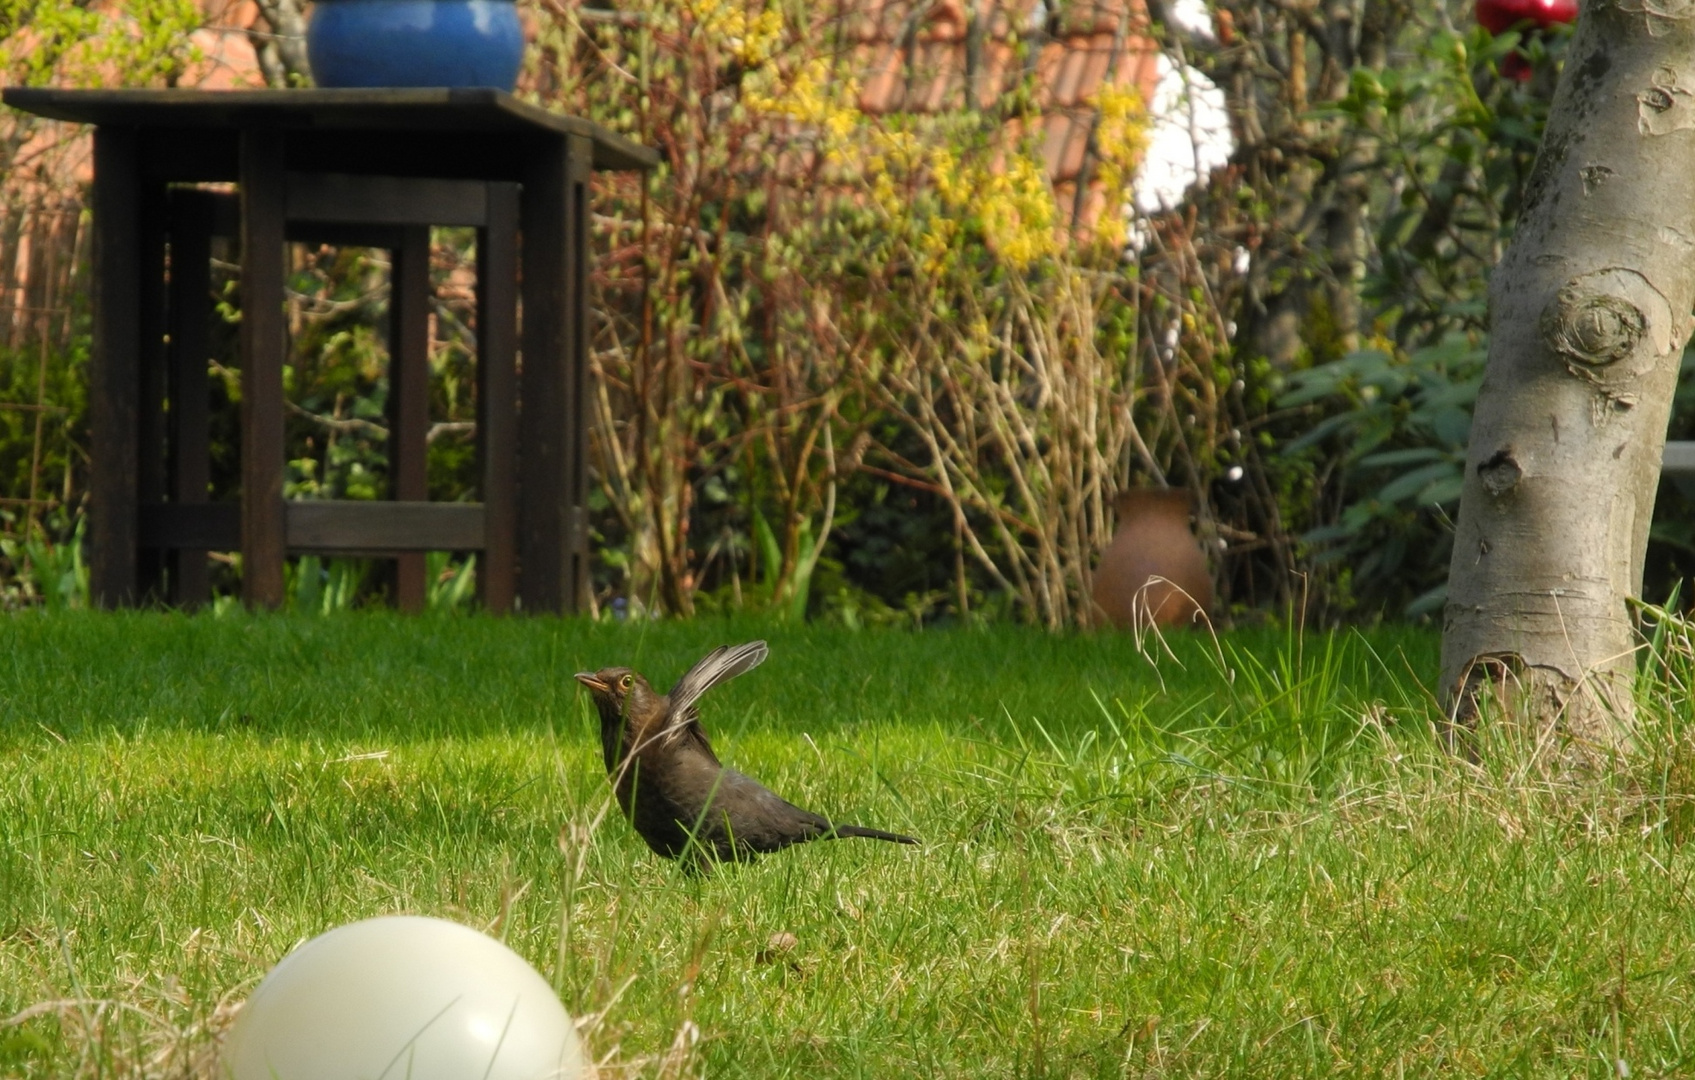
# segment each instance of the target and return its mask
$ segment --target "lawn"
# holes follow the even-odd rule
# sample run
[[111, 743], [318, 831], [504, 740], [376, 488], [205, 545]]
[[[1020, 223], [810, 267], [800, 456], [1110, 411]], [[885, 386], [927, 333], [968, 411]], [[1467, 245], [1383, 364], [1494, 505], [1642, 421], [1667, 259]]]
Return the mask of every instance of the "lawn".
[[[0, 619], [0, 1076], [204, 1077], [232, 1008], [292, 945], [335, 924], [389, 911], [443, 915], [501, 936], [555, 982], [608, 1076], [1621, 1076], [1688, 1075], [1695, 1066], [1695, 931], [1685, 795], [1693, 780], [1681, 726], [1662, 723], [1618, 771], [1582, 784], [1548, 777], [1527, 749], [1504, 739], [1476, 766], [1441, 749], [1432, 733], [1433, 632], [1390, 629], [1301, 638], [1275, 631], [1180, 637], [1152, 664], [1126, 635], [1054, 636], [1023, 629], [879, 632], [712, 621], [647, 624], [376, 615], [328, 617], [31, 614]], [[770, 662], [708, 696], [702, 712], [721, 756], [797, 802], [841, 819], [920, 835], [921, 849], [854, 840], [810, 845], [698, 880], [651, 855], [609, 805], [590, 709], [571, 672], [626, 662], [665, 686], [709, 646], [757, 636], [771, 641]]]

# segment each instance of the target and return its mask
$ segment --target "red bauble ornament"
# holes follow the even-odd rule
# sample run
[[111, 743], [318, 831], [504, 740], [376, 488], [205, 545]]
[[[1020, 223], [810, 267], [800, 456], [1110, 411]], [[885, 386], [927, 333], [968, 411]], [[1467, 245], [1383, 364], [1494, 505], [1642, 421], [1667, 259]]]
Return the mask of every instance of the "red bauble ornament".
[[1502, 60], [1499, 71], [1502, 78], [1514, 80], [1520, 82], [1527, 82], [1531, 80], [1534, 74], [1534, 69], [1528, 58], [1521, 52], [1515, 49], [1507, 54]]
[[1538, 29], [1546, 29], [1552, 26], [1573, 22], [1578, 14], [1577, 0], [1476, 0], [1475, 16], [1479, 24], [1492, 34], [1497, 35], [1528, 22]]

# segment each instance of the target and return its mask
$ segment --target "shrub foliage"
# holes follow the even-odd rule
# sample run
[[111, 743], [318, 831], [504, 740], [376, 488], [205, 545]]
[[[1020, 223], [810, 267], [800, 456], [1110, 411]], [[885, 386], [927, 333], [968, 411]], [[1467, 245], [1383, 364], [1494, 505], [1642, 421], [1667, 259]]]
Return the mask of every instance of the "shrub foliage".
[[[1091, 566], [1112, 533], [1111, 493], [1138, 483], [1187, 488], [1227, 611], [1278, 610], [1301, 596], [1319, 618], [1431, 612], [1440, 604], [1450, 518], [1485, 337], [1486, 275], [1511, 233], [1564, 41], [1491, 38], [1437, 3], [1385, 3], [1302, 13], [1225, 0], [1199, 32], [1150, 5], [1159, 46], [1226, 92], [1237, 146], [1232, 159], [1172, 210], [1133, 212], [1128, 188], [1154, 121], [1133, 91], [1102, 91], [1088, 164], [1109, 210], [1082, 229], [1064, 223], [1035, 145], [1041, 98], [1032, 83], [997, 100], [920, 116], [864, 112], [848, 11], [792, 1], [629, 0], [614, 9], [536, 0], [524, 4], [536, 37], [520, 93], [657, 147], [663, 162], [651, 176], [602, 175], [595, 188], [591, 401], [596, 607], [678, 614], [749, 607], [850, 622], [1011, 617], [1051, 627], [1091, 624]], [[0, 338], [0, 579], [7, 603], [45, 602], [36, 563], [71, 564], [54, 550], [76, 535], [85, 487], [80, 374], [88, 349], [86, 212], [66, 162], [79, 151], [76, 133], [7, 114], [0, 247], [12, 317]], [[290, 496], [380, 499], [385, 491], [387, 260], [383, 252], [295, 247], [291, 279]], [[190, 34], [214, 16], [187, 0], [117, 6], [41, 0], [0, 6], [0, 59], [13, 83], [192, 84], [204, 66]], [[430, 496], [476, 499], [473, 240], [468, 231], [436, 231]], [[219, 405], [240, 396], [234, 337], [240, 286], [226, 259], [217, 281], [224, 326], [211, 362]], [[383, 577], [341, 568], [334, 591], [317, 563], [298, 583], [311, 605], [374, 597]], [[235, 494], [234, 431], [215, 432], [214, 498]], [[1064, 4], [1024, 26], [1017, 48], [1030, 58], [1067, 17]], [[296, 49], [270, 48], [264, 70], [279, 86], [302, 81]], [[1511, 50], [1529, 57], [1529, 82], [1497, 74]], [[1672, 566], [1687, 537], [1667, 526], [1657, 559]], [[272, 2], [260, 10], [292, 27], [299, 5]], [[467, 572], [464, 562], [443, 562], [444, 583]]]

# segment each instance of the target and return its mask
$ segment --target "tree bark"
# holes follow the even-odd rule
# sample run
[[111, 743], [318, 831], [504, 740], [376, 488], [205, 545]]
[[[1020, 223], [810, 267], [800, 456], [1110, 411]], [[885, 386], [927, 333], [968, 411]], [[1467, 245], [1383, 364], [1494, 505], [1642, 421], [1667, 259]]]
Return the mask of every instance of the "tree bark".
[[248, 37], [255, 51], [260, 67], [268, 85], [275, 88], [288, 88], [310, 84], [309, 67], [305, 44], [306, 22], [303, 0], [257, 0], [258, 12], [269, 33], [256, 24], [249, 29]]
[[1643, 0], [1600, 0], [1584, 5], [1528, 187], [1519, 231], [1492, 278], [1490, 353], [1476, 408], [1451, 568], [1443, 647], [1443, 681], [1456, 723], [1474, 725], [1486, 697], [1520, 710], [1543, 731], [1557, 729], [1583, 745], [1618, 746], [1629, 741], [1636, 632], [1628, 601], [1639, 594], [1668, 418], [1695, 295], [1695, 8]]

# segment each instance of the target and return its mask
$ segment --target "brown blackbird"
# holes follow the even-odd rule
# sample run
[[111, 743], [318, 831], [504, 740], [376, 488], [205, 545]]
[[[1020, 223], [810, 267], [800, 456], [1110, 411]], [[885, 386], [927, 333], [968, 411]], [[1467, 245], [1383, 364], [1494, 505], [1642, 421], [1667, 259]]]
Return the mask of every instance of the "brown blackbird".
[[769, 655], [765, 642], [758, 641], [734, 647], [722, 646], [707, 655], [681, 677], [668, 695], [657, 694], [642, 676], [628, 668], [612, 667], [575, 676], [591, 693], [600, 714], [604, 763], [622, 810], [651, 849], [662, 856], [698, 865], [702, 858], [742, 862], [796, 843], [841, 837], [864, 837], [906, 844], [919, 843], [914, 838], [869, 828], [835, 823], [785, 801], [748, 776], [721, 766], [701, 725], [696, 703], [707, 690], [760, 664]]

